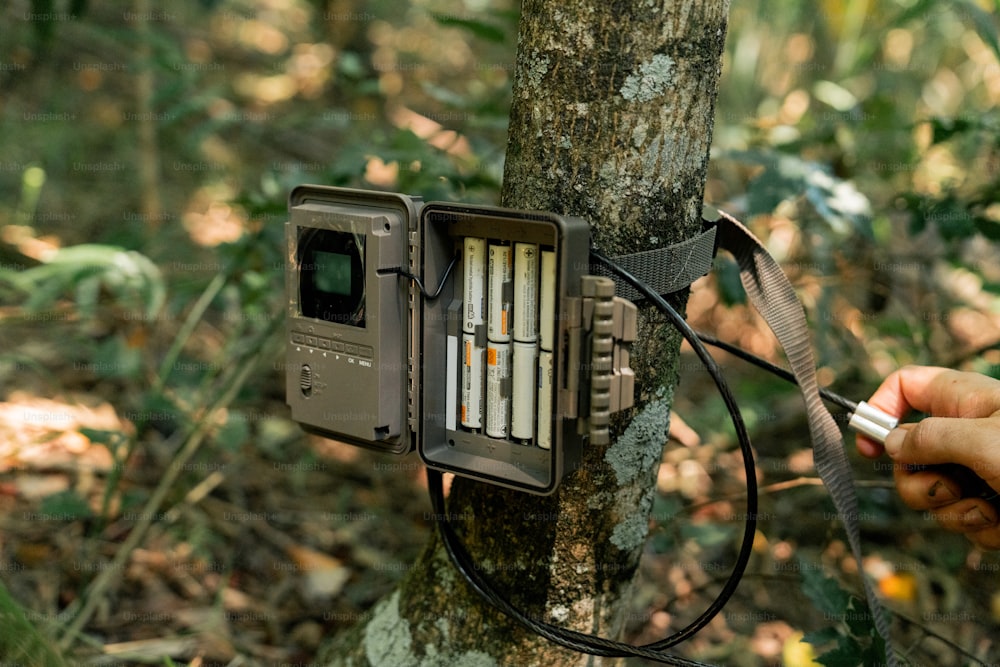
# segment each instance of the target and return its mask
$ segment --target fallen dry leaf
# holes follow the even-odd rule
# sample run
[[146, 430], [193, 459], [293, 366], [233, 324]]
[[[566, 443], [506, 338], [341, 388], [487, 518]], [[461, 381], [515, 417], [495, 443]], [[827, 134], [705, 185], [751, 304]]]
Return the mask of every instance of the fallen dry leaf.
[[99, 471], [111, 470], [113, 458], [105, 445], [92, 442], [82, 433], [81, 429], [128, 432], [132, 425], [119, 419], [110, 403], [102, 403], [94, 407], [78, 402], [67, 402], [35, 396], [19, 391], [9, 396], [7, 401], [0, 403], [0, 472], [18, 468], [49, 469], [72, 469], [87, 468]]
[[288, 545], [286, 551], [294, 562], [298, 571], [303, 573], [303, 592], [307, 597], [318, 598], [332, 597], [340, 593], [351, 575], [351, 570], [344, 565], [340, 560], [309, 548], [296, 545]]

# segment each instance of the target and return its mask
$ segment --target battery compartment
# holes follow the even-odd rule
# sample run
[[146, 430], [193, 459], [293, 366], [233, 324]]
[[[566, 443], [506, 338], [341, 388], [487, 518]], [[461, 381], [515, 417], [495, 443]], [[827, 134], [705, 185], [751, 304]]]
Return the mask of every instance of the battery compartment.
[[[427, 466], [542, 495], [553, 492], [564, 474], [578, 465], [583, 442], [574, 420], [563, 417], [569, 363], [566, 357], [570, 300], [579, 296], [580, 278], [588, 272], [589, 228], [583, 220], [548, 214], [441, 204], [427, 204], [421, 212], [420, 270], [426, 281], [442, 275], [453, 258], [458, 258], [437, 299], [422, 299], [417, 317], [422, 335], [413, 363], [419, 365], [420, 384], [412, 397], [419, 419], [418, 451]], [[511, 290], [506, 303], [510, 307], [509, 338], [490, 327], [490, 249], [508, 248], [513, 258], [512, 279], [533, 259], [533, 268], [520, 274], [533, 277], [534, 284], [527, 293], [523, 281]], [[508, 349], [511, 373], [498, 395], [496, 365], [488, 385], [490, 355], [503, 357]], [[495, 419], [502, 394], [510, 399], [510, 419]], [[554, 253], [554, 266], [548, 265], [542, 276], [542, 251]], [[478, 243], [467, 244], [465, 239], [477, 239], [483, 251], [478, 257], [466, 254]], [[520, 369], [515, 383], [514, 345], [519, 346]], [[531, 355], [531, 380], [525, 380], [526, 356]], [[542, 308], [543, 281], [548, 289], [547, 308]], [[531, 316], [536, 326], [518, 329]], [[501, 300], [492, 299], [494, 313]], [[517, 265], [519, 250], [524, 263]], [[542, 333], [550, 326], [551, 336]]]

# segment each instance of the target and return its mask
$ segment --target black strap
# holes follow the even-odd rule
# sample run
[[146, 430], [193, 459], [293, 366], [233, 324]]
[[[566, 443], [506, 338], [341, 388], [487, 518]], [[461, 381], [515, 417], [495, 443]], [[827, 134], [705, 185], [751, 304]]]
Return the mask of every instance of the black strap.
[[[659, 294], [666, 295], [688, 287], [695, 281], [709, 272], [712, 268], [716, 247], [716, 226], [711, 226], [701, 233], [680, 243], [661, 248], [613, 257], [613, 261], [626, 271], [644, 282]], [[634, 302], [639, 302], [644, 299], [636, 290], [622, 280], [616, 280], [616, 295]], [[593, 273], [615, 278], [611, 272], [601, 265], [596, 265], [591, 268]]]
[[888, 664], [893, 667], [898, 663], [892, 650], [890, 638], [890, 623], [863, 568], [860, 532], [858, 524], [859, 508], [852, 471], [843, 446], [842, 435], [835, 421], [821, 400], [805, 314], [797, 295], [778, 264], [754, 235], [735, 218], [721, 212], [721, 217], [716, 224], [719, 231], [719, 246], [733, 254], [740, 267], [741, 280], [750, 299], [781, 343], [805, 401], [817, 472], [830, 492], [839, 517], [844, 525], [853, 554], [858, 564], [867, 600], [876, 628], [884, 641]]
[[[867, 600], [877, 630], [885, 642], [888, 664], [893, 667], [898, 664], [891, 648], [889, 620], [863, 570], [860, 531], [858, 524], [859, 508], [852, 471], [842, 444], [842, 434], [820, 396], [806, 318], [802, 305], [779, 265], [750, 230], [730, 215], [720, 211], [720, 218], [714, 223], [706, 222], [706, 231], [679, 244], [613, 258], [616, 263], [663, 295], [683, 289], [711, 270], [716, 250], [720, 247], [732, 253], [740, 267], [741, 280], [751, 301], [764, 318], [782, 346], [804, 399], [817, 471], [830, 493], [839, 516], [845, 528], [852, 551], [858, 563]], [[616, 280], [616, 295], [634, 301], [643, 300], [639, 293], [621, 280]], [[594, 266], [592, 272], [614, 277], [602, 266]]]

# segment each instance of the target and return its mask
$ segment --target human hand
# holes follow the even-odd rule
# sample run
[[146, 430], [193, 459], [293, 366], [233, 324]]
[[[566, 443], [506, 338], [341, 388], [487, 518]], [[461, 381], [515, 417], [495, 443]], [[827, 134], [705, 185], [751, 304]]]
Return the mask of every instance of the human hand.
[[889, 375], [867, 402], [892, 416], [900, 418], [913, 409], [932, 415], [916, 423], [902, 424], [888, 434], [884, 446], [864, 436], [857, 436], [857, 449], [865, 457], [876, 458], [886, 452], [892, 460], [896, 487], [903, 501], [911, 508], [930, 512], [945, 529], [963, 533], [978, 546], [989, 549], [1000, 549], [1000, 513], [983, 495], [991, 496], [1000, 492], [1000, 381], [979, 374], [934, 367], [908, 366]]

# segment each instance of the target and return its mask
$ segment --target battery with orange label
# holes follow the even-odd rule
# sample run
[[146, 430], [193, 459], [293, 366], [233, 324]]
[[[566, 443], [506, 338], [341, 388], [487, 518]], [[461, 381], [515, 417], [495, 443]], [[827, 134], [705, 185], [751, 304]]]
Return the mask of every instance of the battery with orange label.
[[463, 427], [476, 430], [482, 428], [483, 406], [483, 380], [485, 348], [477, 344], [475, 334], [463, 334], [463, 374], [461, 409], [461, 423]]
[[496, 438], [508, 438], [511, 409], [511, 343], [498, 343], [490, 341], [487, 345], [486, 396], [486, 424], [485, 431], [488, 436]]
[[513, 291], [513, 252], [510, 244], [491, 242], [488, 247], [488, 295], [487, 318], [487, 336], [490, 341], [499, 342], [509, 342], [511, 334], [511, 322]]

